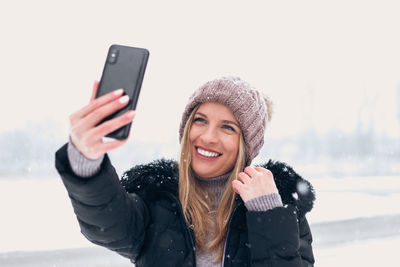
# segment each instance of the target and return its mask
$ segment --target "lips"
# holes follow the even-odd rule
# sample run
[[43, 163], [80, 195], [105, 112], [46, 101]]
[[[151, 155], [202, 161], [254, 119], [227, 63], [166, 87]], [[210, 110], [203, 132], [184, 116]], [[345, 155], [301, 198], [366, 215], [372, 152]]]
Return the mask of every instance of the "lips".
[[203, 157], [211, 159], [214, 158], [216, 158], [222, 155], [222, 154], [215, 151], [214, 151], [200, 147], [195, 147], [197, 154]]

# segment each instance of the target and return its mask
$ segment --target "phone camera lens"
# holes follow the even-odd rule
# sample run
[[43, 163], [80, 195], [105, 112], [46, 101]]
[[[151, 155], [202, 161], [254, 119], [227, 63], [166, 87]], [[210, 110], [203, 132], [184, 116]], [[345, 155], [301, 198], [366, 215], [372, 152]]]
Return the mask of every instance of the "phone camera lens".
[[118, 56], [118, 52], [120, 52], [116, 49], [112, 49], [110, 52], [108, 59], [108, 63], [112, 64], [116, 63]]

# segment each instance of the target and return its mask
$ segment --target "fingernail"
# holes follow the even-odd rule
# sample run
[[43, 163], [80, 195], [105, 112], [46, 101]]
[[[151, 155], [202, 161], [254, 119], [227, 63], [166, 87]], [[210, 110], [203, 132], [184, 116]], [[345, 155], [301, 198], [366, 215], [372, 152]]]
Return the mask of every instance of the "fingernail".
[[127, 114], [128, 117], [133, 117], [135, 115], [135, 111], [129, 111]]
[[119, 102], [121, 103], [125, 103], [129, 101], [129, 96], [127, 95], [122, 96], [120, 99], [119, 97]]
[[114, 95], [121, 95], [123, 93], [123, 89], [118, 89], [114, 91]]

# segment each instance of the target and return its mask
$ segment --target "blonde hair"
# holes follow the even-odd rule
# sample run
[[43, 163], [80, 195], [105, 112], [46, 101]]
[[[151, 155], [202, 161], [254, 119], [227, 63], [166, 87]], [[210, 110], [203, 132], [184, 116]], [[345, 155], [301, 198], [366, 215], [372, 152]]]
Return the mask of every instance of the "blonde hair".
[[184, 128], [181, 144], [181, 152], [179, 168], [179, 197], [183, 211], [185, 220], [190, 227], [194, 230], [197, 249], [212, 251], [217, 251], [217, 255], [214, 259], [214, 262], [222, 261], [224, 242], [229, 221], [231, 215], [234, 207], [235, 199], [235, 193], [232, 187], [232, 181], [237, 178], [239, 173], [243, 171], [245, 162], [245, 146], [242, 134], [240, 134], [239, 149], [235, 165], [226, 185], [224, 192], [216, 212], [216, 235], [211, 242], [208, 247], [206, 243], [207, 229], [210, 229], [214, 223], [211, 218], [210, 213], [211, 209], [209, 203], [205, 197], [205, 193], [200, 186], [196, 186], [197, 183], [191, 168], [191, 162], [189, 134], [195, 114], [199, 106], [197, 106], [191, 113]]

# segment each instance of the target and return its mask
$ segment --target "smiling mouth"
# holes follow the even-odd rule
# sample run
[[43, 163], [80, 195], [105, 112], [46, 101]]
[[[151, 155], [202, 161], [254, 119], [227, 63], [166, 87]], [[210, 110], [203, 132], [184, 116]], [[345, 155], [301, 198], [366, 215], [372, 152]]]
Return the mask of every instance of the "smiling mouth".
[[215, 158], [221, 156], [222, 154], [215, 152], [210, 151], [197, 147], [196, 146], [196, 150], [198, 153], [199, 154], [204, 157], [211, 158]]

